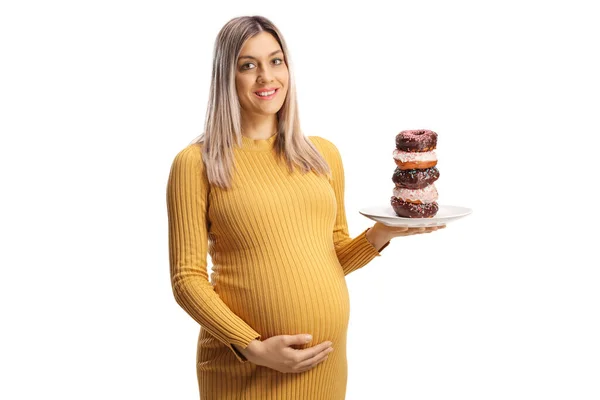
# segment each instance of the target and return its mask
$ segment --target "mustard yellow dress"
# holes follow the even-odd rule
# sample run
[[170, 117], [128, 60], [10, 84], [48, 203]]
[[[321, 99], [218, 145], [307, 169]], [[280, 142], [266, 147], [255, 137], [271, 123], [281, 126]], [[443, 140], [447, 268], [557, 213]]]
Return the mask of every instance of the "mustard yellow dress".
[[[290, 173], [284, 162], [277, 159], [273, 146], [276, 136], [266, 139], [254, 140], [243, 136], [242, 146], [234, 149], [235, 164], [232, 189], [226, 190], [209, 185], [202, 160], [201, 144], [190, 144], [174, 157], [167, 186], [170, 269], [173, 291], [176, 301], [200, 326], [197, 348], [197, 375], [201, 400], [341, 400], [345, 398], [347, 378], [346, 338], [349, 319], [349, 298], [345, 276], [369, 263], [390, 243], [388, 241], [378, 252], [366, 238], [367, 229], [353, 239], [349, 237], [344, 205], [344, 172], [340, 153], [332, 142], [317, 136], [308, 136], [332, 169], [332, 177], [296, 171]], [[275, 335], [293, 334], [312, 333], [314, 341], [300, 348], [310, 347], [327, 340], [332, 341], [334, 349], [326, 361], [303, 373], [284, 373], [248, 362], [231, 344], [244, 348], [254, 339], [264, 340]], [[212, 260], [212, 271], [209, 281], [207, 254]]]

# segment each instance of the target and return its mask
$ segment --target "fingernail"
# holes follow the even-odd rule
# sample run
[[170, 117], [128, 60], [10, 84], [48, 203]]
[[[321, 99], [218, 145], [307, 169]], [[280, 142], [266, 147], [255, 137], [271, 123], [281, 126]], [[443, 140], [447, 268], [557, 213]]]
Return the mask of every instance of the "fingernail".
[[307, 335], [306, 338], [306, 342], [310, 342], [312, 340], [312, 336], [311, 335]]

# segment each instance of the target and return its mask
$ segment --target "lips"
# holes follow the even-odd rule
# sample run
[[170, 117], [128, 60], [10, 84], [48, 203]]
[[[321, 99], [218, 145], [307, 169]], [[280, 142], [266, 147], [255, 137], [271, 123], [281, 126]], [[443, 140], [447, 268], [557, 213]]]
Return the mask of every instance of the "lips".
[[[257, 98], [261, 100], [270, 100], [274, 98], [278, 94], [279, 88], [274, 88], [270, 90], [262, 90], [254, 93]], [[268, 95], [261, 95], [258, 93], [266, 93], [272, 93]]]
[[273, 87], [268, 88], [260, 89], [254, 92], [255, 93], [265, 92], [269, 92], [274, 90], [278, 90], [280, 88]]
[[[277, 88], [269, 88], [267, 89], [263, 89], [254, 92], [255, 94], [256, 95], [262, 98], [268, 98], [273, 96], [277, 93], [279, 89]], [[262, 96], [258, 93], [265, 93], [274, 92], [267, 96]]]

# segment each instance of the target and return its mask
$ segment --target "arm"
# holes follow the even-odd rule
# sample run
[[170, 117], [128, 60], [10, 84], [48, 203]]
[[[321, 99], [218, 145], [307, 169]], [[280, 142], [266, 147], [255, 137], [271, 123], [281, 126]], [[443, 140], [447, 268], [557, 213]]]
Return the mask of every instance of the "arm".
[[333, 231], [333, 240], [336, 253], [345, 275], [346, 275], [364, 266], [377, 256], [381, 256], [380, 252], [388, 246], [391, 241], [380, 243], [382, 247], [378, 246], [379, 250], [368, 240], [371, 239], [379, 244], [380, 240], [373, 237], [369, 233], [369, 239], [366, 234], [371, 228], [365, 230], [354, 238], [350, 238], [347, 223], [344, 201], [345, 179], [343, 165], [340, 153], [335, 145], [326, 139], [320, 138], [320, 148], [331, 169], [332, 175], [330, 182], [335, 194], [337, 205], [337, 211]]
[[235, 314], [231, 310], [220, 298], [209, 281], [207, 269], [208, 235], [208, 222], [207, 215], [209, 186], [201, 156], [201, 146], [196, 144], [187, 147], [177, 154], [172, 164], [167, 186], [167, 197], [170, 273], [172, 288], [176, 302], [197, 322], [218, 340], [228, 346], [241, 363], [248, 361], [233, 345], [245, 349], [252, 340], [260, 338], [260, 334], [253, 329], [243, 320]]

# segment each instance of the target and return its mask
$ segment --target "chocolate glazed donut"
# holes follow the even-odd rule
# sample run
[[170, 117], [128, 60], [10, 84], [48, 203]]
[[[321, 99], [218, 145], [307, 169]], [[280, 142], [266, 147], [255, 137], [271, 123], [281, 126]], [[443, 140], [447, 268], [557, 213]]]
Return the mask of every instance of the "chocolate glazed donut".
[[437, 202], [427, 203], [419, 203], [421, 204], [406, 202], [392, 195], [391, 200], [391, 204], [394, 210], [398, 216], [406, 218], [431, 218], [435, 216], [438, 211], [439, 207]]
[[437, 145], [437, 133], [433, 131], [420, 129], [422, 130], [405, 130], [396, 135], [396, 148], [399, 150], [409, 152], [424, 152], [434, 150]]
[[392, 179], [396, 186], [397, 187], [412, 189], [421, 189], [433, 183], [439, 178], [439, 171], [435, 166], [427, 169], [402, 169], [398, 167], [395, 170]]

